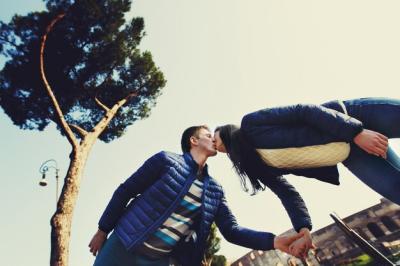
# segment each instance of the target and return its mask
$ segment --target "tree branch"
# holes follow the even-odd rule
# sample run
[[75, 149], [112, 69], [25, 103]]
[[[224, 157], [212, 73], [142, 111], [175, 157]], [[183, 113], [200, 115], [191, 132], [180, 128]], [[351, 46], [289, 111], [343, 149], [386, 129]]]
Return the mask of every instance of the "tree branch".
[[[96, 92], [95, 101], [106, 113], [111, 109], [108, 107], [99, 100], [97, 96], [98, 92]], [[112, 64], [114, 65], [110, 68], [110, 70], [107, 75], [105, 79], [103, 80], [101, 84], [96, 87], [99, 88], [109, 80], [110, 80], [111, 76], [111, 75], [116, 64]]]
[[96, 97], [95, 96], [95, 101], [106, 113], [109, 112], [110, 108], [109, 108], [105, 105]]
[[88, 132], [82, 128], [77, 125], [73, 124], [69, 124], [69, 126], [76, 130], [83, 138], [88, 135]]
[[115, 116], [118, 110], [129, 100], [133, 97], [137, 96], [139, 88], [137, 91], [131, 93], [124, 98], [120, 100], [115, 104], [114, 104], [112, 108], [108, 110], [104, 116], [97, 124], [93, 129], [93, 132], [98, 136], [101, 134]]
[[116, 103], [118, 104], [122, 102], [123, 102], [121, 105], [121, 106], [125, 104], [126, 102], [132, 98], [137, 96], [138, 94], [137, 90], [136, 92], [133, 92], [131, 93], [123, 99]]
[[62, 13], [52, 20], [48, 26], [47, 25], [46, 31], [42, 38], [40, 45], [40, 73], [46, 89], [56, 111], [58, 117], [60, 121], [61, 125], [65, 132], [68, 140], [74, 148], [77, 148], [79, 144], [74, 134], [65, 119], [61, 109], [57, 100], [46, 77], [44, 69], [44, 51], [47, 38], [54, 25], [66, 15]]

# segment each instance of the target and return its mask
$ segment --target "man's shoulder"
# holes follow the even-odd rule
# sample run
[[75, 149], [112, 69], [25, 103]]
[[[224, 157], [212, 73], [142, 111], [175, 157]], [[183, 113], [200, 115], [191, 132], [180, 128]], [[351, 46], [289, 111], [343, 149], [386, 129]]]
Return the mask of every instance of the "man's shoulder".
[[183, 155], [168, 151], [161, 151], [152, 156], [153, 159], [154, 157], [154, 160], [160, 161], [167, 164], [175, 164], [175, 163], [184, 161]]
[[183, 155], [172, 152], [163, 150], [156, 154], [164, 159], [169, 160], [182, 160]]
[[183, 154], [179, 154], [172, 152], [166, 151], [162, 151], [153, 156], [159, 157], [156, 159], [162, 164], [167, 167], [172, 168], [179, 172], [181, 174], [187, 174], [192, 171], [193, 171], [193, 165], [190, 163], [188, 161]]

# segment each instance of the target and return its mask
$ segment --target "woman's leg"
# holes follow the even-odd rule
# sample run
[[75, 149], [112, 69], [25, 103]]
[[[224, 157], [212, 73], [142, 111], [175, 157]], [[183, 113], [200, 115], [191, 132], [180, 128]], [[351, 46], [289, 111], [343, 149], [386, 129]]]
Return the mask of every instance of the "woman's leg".
[[400, 100], [396, 99], [384, 98], [362, 98], [352, 100], [344, 101], [344, 103], [348, 112], [349, 116], [353, 117], [363, 122], [364, 128], [376, 131], [385, 135], [390, 138], [400, 138]]
[[395, 203], [400, 204], [400, 159], [391, 148], [389, 148], [387, 161], [383, 158], [368, 154], [355, 145], [352, 145], [351, 152], [348, 158], [343, 163], [351, 172], [367, 185], [381, 195]]
[[[393, 150], [389, 147], [386, 160], [380, 157], [368, 154], [353, 143], [349, 157], [343, 163], [350, 171], [366, 184], [381, 195], [400, 205], [400, 159]], [[390, 138], [400, 138], [400, 100], [385, 98], [362, 98], [352, 100], [344, 101], [347, 110], [349, 115], [363, 122], [364, 128], [379, 132]]]

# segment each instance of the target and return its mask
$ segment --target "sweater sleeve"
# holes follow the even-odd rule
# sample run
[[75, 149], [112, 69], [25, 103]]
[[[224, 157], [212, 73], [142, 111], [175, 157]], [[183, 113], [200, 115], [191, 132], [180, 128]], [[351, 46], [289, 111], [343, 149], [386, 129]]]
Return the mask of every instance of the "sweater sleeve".
[[275, 235], [271, 233], [267, 232], [262, 232], [249, 229], [238, 225], [235, 217], [232, 213], [227, 204], [225, 197], [223, 196], [217, 212], [215, 221], [218, 228], [226, 240], [234, 244], [253, 249], [258, 250], [269, 250], [274, 249], [274, 241]]
[[306, 104], [297, 104], [288, 106], [264, 109], [245, 115], [242, 120], [242, 127], [246, 128], [250, 127], [265, 126], [288, 126], [297, 127], [305, 126], [310, 127], [320, 132], [326, 133], [348, 142], [351, 142], [356, 135], [362, 130], [363, 126], [362, 122], [347, 115], [320, 105]]
[[159, 178], [160, 172], [162, 171], [164, 163], [164, 152], [160, 152], [150, 158], [134, 173], [123, 183], [116, 189], [114, 193], [99, 221], [99, 229], [107, 233], [114, 229], [115, 226], [130, 200], [131, 200], [144, 191]]

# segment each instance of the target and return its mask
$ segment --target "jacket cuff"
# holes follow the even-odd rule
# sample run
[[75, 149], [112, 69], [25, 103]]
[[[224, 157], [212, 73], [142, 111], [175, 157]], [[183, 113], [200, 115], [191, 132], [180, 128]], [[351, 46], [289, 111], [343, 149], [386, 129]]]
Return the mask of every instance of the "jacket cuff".
[[349, 118], [348, 122], [350, 123], [350, 127], [351, 127], [347, 132], [346, 129], [343, 129], [343, 132], [346, 132], [346, 138], [348, 142], [353, 142], [353, 140], [364, 128], [362, 122], [361, 122], [354, 118]]
[[265, 246], [263, 250], [271, 250], [275, 249], [274, 246], [274, 240], [276, 236], [275, 234], [269, 233], [267, 237], [266, 245]]
[[303, 221], [305, 222], [301, 224], [296, 226], [294, 229], [297, 231], [295, 232], [299, 232], [302, 228], [308, 228], [311, 232], [312, 230], [312, 224], [306, 221]]
[[108, 234], [113, 230], [105, 227], [104, 226], [104, 225], [99, 224], [98, 226], [98, 230], [99, 229], [107, 234]]

